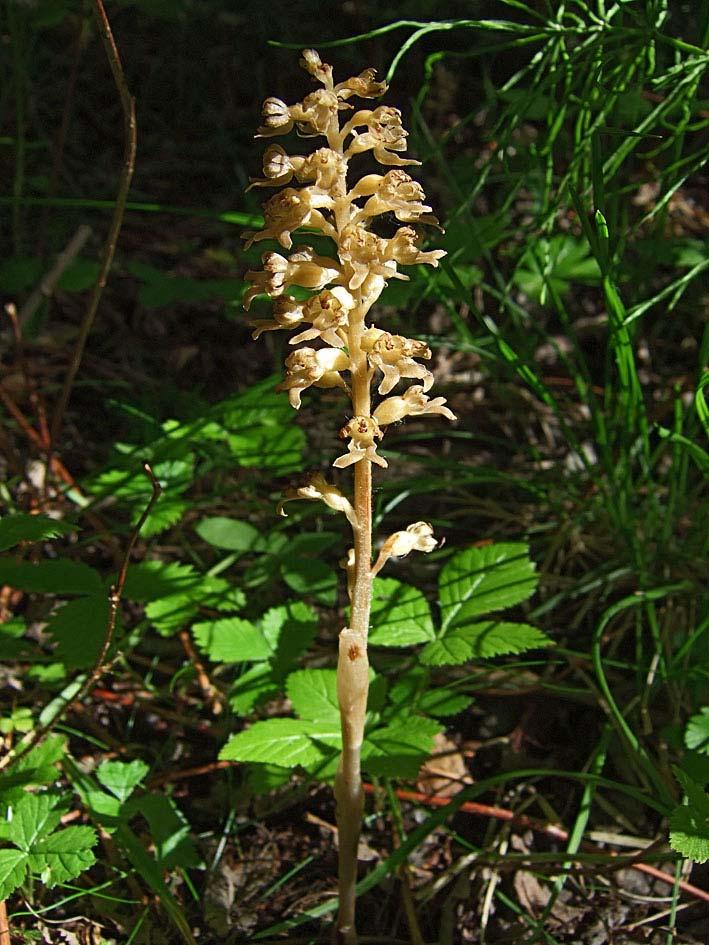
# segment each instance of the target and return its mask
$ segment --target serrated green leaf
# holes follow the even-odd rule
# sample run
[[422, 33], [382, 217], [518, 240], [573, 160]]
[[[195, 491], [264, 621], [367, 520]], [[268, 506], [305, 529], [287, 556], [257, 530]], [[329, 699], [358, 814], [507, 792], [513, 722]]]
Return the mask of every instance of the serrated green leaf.
[[197, 586], [203, 578], [190, 564], [152, 560], [134, 564], [129, 567], [123, 593], [124, 598], [144, 603], [189, 590]]
[[216, 662], [235, 663], [256, 660], [266, 660], [272, 654], [261, 629], [248, 621], [234, 617], [214, 621], [204, 622], [193, 625], [192, 631], [198, 646]]
[[337, 696], [336, 669], [303, 669], [290, 674], [287, 679], [286, 691], [295, 712], [300, 718], [315, 721], [339, 722], [340, 717]]
[[264, 425], [249, 430], [232, 434], [227, 437], [228, 446], [235, 459], [241, 466], [257, 468], [275, 475], [285, 475], [303, 470], [303, 453], [306, 443], [305, 433], [298, 427], [285, 425], [276, 431], [272, 427]]
[[279, 667], [291, 668], [294, 659], [308, 647], [314, 638], [317, 631], [318, 621], [316, 614], [309, 605], [301, 601], [295, 601], [269, 609], [263, 616], [260, 622], [264, 637], [270, 647], [275, 664]]
[[421, 766], [429, 756], [432, 750], [434, 736], [444, 730], [435, 721], [418, 716], [410, 716], [405, 719], [397, 719], [390, 724], [367, 734], [362, 751], [362, 767], [373, 776], [415, 778]]
[[69, 826], [48, 836], [41, 837], [28, 855], [28, 866], [32, 872], [41, 874], [43, 883], [50, 888], [57, 884], [74, 878], [94, 864], [95, 858], [92, 849], [98, 840], [94, 830], [90, 826]]
[[696, 863], [703, 863], [709, 861], [709, 821], [706, 817], [702, 817], [694, 810], [686, 805], [675, 809], [670, 817], [670, 833], [669, 838], [672, 849]]
[[316, 558], [289, 556], [282, 561], [281, 572], [284, 580], [290, 588], [300, 594], [311, 597], [328, 606], [333, 606], [336, 600], [338, 577], [334, 570], [322, 561]]
[[247, 522], [224, 517], [205, 518], [194, 527], [198, 535], [209, 544], [220, 549], [242, 552], [263, 551], [263, 541], [259, 532], [254, 526]]
[[58, 799], [56, 795], [48, 794], [36, 794], [26, 793], [14, 807], [12, 819], [4, 826], [4, 837], [25, 852], [30, 852], [40, 837], [51, 833], [60, 821], [60, 813], [55, 809]]
[[[175, 496], [163, 496], [157, 502], [146, 519], [141, 529], [141, 535], [146, 538], [154, 536], [166, 530], [179, 522], [190, 507], [190, 503]], [[137, 522], [143, 510], [136, 507], [131, 517], [133, 524]]]
[[442, 617], [442, 633], [446, 632], [448, 628], [466, 624], [474, 617], [507, 608], [532, 596], [538, 582], [534, 564], [529, 558], [528, 547], [525, 543], [498, 543], [492, 545], [470, 548], [455, 555], [442, 570], [439, 579], [439, 595]]
[[139, 784], [143, 783], [150, 767], [138, 758], [130, 762], [110, 761], [103, 761], [96, 771], [96, 776], [100, 783], [106, 788], [121, 802], [125, 802]]
[[3, 900], [9, 897], [23, 882], [27, 868], [28, 856], [24, 851], [14, 848], [0, 850], [0, 899]]
[[454, 665], [475, 659], [486, 659], [501, 655], [521, 653], [531, 649], [543, 648], [550, 645], [554, 642], [538, 629], [526, 624], [492, 621], [481, 622], [453, 628], [439, 639], [431, 642], [421, 651], [420, 658], [424, 665]]
[[436, 718], [455, 715], [465, 710], [472, 703], [472, 698], [445, 688], [434, 688], [422, 693], [416, 704], [417, 709]]
[[50, 593], [62, 596], [71, 595], [100, 594], [103, 587], [100, 574], [86, 564], [62, 559], [41, 561], [34, 564], [27, 561], [6, 560], [0, 560], [0, 584], [6, 584], [17, 589], [32, 593]]
[[287, 718], [277, 718], [255, 723], [249, 728], [231, 737], [218, 756], [222, 760], [243, 761], [277, 765], [282, 767], [305, 766], [314, 764], [325, 759], [329, 752], [316, 741], [339, 738], [339, 726]]
[[237, 715], [246, 716], [256, 707], [279, 693], [279, 678], [270, 662], [261, 662], [247, 668], [235, 681], [229, 695], [229, 704]]
[[705, 706], [700, 709], [700, 713], [691, 717], [688, 723], [685, 735], [685, 743], [687, 748], [695, 750], [702, 754], [709, 755], [709, 706]]
[[372, 614], [372, 630], [368, 641], [374, 645], [398, 647], [413, 645], [434, 639], [435, 633], [429, 605], [421, 592], [394, 579], [376, 577], [373, 583]]
[[0, 521], [0, 551], [4, 551], [24, 541], [35, 542], [44, 541], [62, 536], [77, 530], [75, 526], [41, 515], [31, 515], [22, 513], [5, 516]]
[[94, 665], [106, 637], [109, 618], [109, 602], [106, 594], [96, 597], [83, 597], [66, 603], [52, 615], [47, 624], [46, 629], [58, 644], [53, 654], [69, 668], [87, 668]]

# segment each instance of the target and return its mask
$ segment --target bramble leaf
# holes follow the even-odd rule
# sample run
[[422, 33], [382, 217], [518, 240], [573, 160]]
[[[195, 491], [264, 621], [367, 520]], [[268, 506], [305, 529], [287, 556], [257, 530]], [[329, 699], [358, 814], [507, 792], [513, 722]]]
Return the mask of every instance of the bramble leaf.
[[214, 660], [219, 662], [234, 663], [256, 660], [266, 660], [271, 655], [271, 651], [261, 629], [252, 623], [235, 617], [194, 624], [192, 629], [197, 645]]
[[0, 521], [0, 551], [4, 551], [22, 542], [38, 542], [56, 538], [76, 530], [76, 526], [41, 515], [32, 515], [24, 513], [18, 513], [3, 517]]
[[96, 776], [100, 783], [112, 793], [122, 804], [144, 780], [149, 770], [149, 766], [137, 758], [130, 762], [110, 761], [103, 761], [96, 771]]
[[336, 683], [336, 669], [302, 669], [288, 675], [286, 691], [293, 705], [293, 709], [300, 718], [315, 721], [332, 721], [339, 723], [340, 716], [337, 698]]
[[501, 655], [521, 653], [533, 649], [549, 646], [554, 642], [539, 630], [531, 625], [496, 621], [484, 621], [463, 626], [455, 627], [439, 639], [430, 643], [421, 651], [420, 658], [425, 665], [455, 665], [474, 659], [486, 659]]
[[435, 635], [430, 608], [423, 594], [417, 589], [391, 578], [376, 577], [373, 583], [372, 616], [373, 629], [370, 634], [369, 641], [372, 645], [387, 646], [407, 646], [433, 640]]
[[286, 718], [275, 718], [255, 723], [249, 728], [231, 737], [219, 754], [220, 760], [246, 761], [273, 764], [283, 767], [290, 767], [298, 765], [309, 766], [324, 760], [329, 753], [313, 739], [340, 740], [339, 719], [337, 724], [317, 723], [305, 720]]
[[700, 710], [699, 714], [692, 716], [689, 720], [685, 735], [685, 745], [690, 749], [696, 750], [702, 754], [709, 755], [709, 706], [703, 706]]

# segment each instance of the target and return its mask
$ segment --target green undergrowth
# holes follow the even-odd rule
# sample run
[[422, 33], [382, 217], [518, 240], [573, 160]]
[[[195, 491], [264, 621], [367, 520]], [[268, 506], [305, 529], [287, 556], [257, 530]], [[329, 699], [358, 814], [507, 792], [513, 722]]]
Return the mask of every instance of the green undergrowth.
[[[393, 473], [375, 485], [375, 524], [381, 535], [416, 517], [430, 520], [447, 543], [419, 567], [400, 561], [375, 580], [371, 639], [373, 668], [363, 765], [377, 799], [366, 837], [382, 854], [360, 883], [363, 897], [446, 830], [455, 853], [498, 858], [502, 833], [464, 828], [454, 814], [467, 799], [505, 804], [566, 825], [568, 841], [529, 852], [550, 895], [541, 918], [531, 916], [509, 882], [488, 888], [497, 901], [490, 942], [511, 922], [526, 942], [569, 942], [553, 916], [554, 903], [581, 894], [573, 864], [596, 862], [582, 842], [597, 824], [651, 842], [663, 869], [709, 860], [709, 618], [706, 607], [709, 333], [700, 318], [707, 264], [706, 232], [696, 210], [707, 155], [706, 28], [698, 8], [643, 2], [546, 5], [499, 1], [474, 20], [418, 21], [414, 3], [390, 13], [359, 38], [342, 27], [330, 56], [367, 66], [374, 48], [394, 90], [406, 87], [414, 128], [410, 141], [445, 227], [442, 267], [388, 285], [380, 320], [401, 334], [425, 335], [459, 423], [449, 432], [391, 428], [381, 446]], [[77, 396], [84, 412], [97, 392], [114, 435], [74, 414], [58, 456], [75, 458], [74, 483], [54, 479], [42, 488], [13, 457], [29, 449], [16, 418], [7, 413], [7, 473], [0, 487], [0, 585], [11, 588], [0, 625], [0, 659], [8, 668], [8, 709], [0, 724], [7, 747], [40, 732], [41, 741], [0, 772], [0, 891], [23, 940], [30, 908], [55, 921], [80, 908], [131, 943], [148, 941], [167, 915], [172, 940], [191, 942], [204, 924], [202, 893], [226, 856], [240, 858], [241, 832], [256, 829], [259, 809], [288, 810], [333, 777], [340, 740], [335, 690], [335, 638], [345, 620], [344, 533], [336, 516], [310, 508], [281, 519], [274, 513], [281, 491], [333, 453], [323, 431], [337, 428], [338, 405], [326, 399], [327, 416], [296, 415], [275, 388], [279, 341], [272, 341], [272, 361], [192, 386], [170, 370], [152, 336], [132, 327], [148, 381], [135, 385], [87, 364]], [[162, 319], [187, 347], [202, 345], [202, 310], [253, 350], [238, 307], [248, 260], [234, 252], [236, 229], [253, 224], [253, 194], [233, 198], [236, 210], [172, 205], [141, 191], [128, 209], [127, 226], [183, 218], [215, 242], [193, 271], [177, 249], [140, 253], [135, 240], [119, 248], [110, 303], [147, 321]], [[50, 190], [47, 151], [28, 113], [4, 144], [12, 227], [0, 266], [0, 288], [21, 306], [47, 267], [26, 236], [45, 209], [61, 215], [56, 250], [84, 214], [104, 215], [103, 192]], [[440, 809], [414, 818], [398, 810], [394, 787], [413, 787], [430, 754], [459, 751], [480, 726], [492, 734], [469, 765], [476, 779]], [[69, 323], [96, 276], [95, 254], [85, 249], [26, 327], [23, 362], [44, 363], [46, 339]], [[10, 6], [3, 16], [21, 51], [4, 83], [23, 104], [33, 83], [35, 38], [76, 16], [73, 5]], [[100, 679], [69, 715], [63, 712], [93, 671], [109, 627], [109, 594], [129, 540], [153, 493], [145, 462], [163, 487], [130, 558], [120, 611]], [[263, 910], [249, 934], [269, 938], [333, 912], [332, 901], [280, 913], [280, 894], [303, 889], [295, 861], [290, 881], [263, 881], [275, 906]], [[509, 749], [525, 709], [516, 693], [531, 692], [537, 754]], [[134, 3], [136, 15], [178, 31], [189, 6]], [[100, 322], [93, 332], [105, 359], [119, 363], [120, 339]], [[291, 18], [276, 39], [328, 48]], [[438, 906], [419, 918], [426, 941], [437, 936]], [[666, 941], [677, 935], [679, 886], [675, 884]], [[213, 765], [205, 780], [179, 780], [180, 769]], [[30, 414], [34, 402], [14, 380], [10, 391]], [[3, 361], [17, 379], [18, 351], [10, 345]], [[50, 405], [62, 378], [39, 389]], [[560, 737], [553, 716], [572, 719]], [[392, 934], [372, 919], [370, 934]], [[453, 889], [454, 870], [438, 889]]]

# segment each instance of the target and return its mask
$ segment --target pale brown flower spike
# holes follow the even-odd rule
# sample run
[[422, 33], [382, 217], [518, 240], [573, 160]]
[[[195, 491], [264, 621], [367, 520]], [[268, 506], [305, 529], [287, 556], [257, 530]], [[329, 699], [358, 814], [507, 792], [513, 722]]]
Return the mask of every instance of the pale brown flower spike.
[[[340, 634], [337, 682], [344, 745], [335, 782], [339, 844], [339, 911], [337, 934], [340, 945], [356, 944], [355, 895], [358, 845], [363, 804], [360, 769], [369, 676], [367, 649], [373, 578], [389, 560], [415, 551], [430, 552], [437, 544], [430, 525], [419, 521], [388, 536], [372, 566], [372, 463], [386, 469], [388, 463], [377, 451], [388, 426], [410, 416], [437, 414], [455, 420], [443, 397], [428, 398], [434, 376], [422, 362], [432, 357], [425, 342], [393, 334], [366, 321], [389, 279], [409, 279], [397, 267], [421, 264], [437, 267], [444, 250], [421, 251], [413, 224], [439, 225], [420, 184], [401, 168], [420, 164], [401, 156], [408, 148], [399, 110], [386, 106], [357, 109], [350, 99], [376, 99], [387, 91], [386, 83], [376, 81], [372, 68], [335, 85], [332, 67], [321, 60], [316, 50], [306, 49], [299, 63], [320, 87], [292, 106], [273, 96], [264, 101], [257, 137], [272, 138], [295, 130], [300, 137], [325, 138], [325, 143], [308, 154], [288, 154], [280, 144], [268, 144], [263, 159], [263, 178], [252, 179], [251, 187], [284, 187], [264, 204], [264, 228], [242, 234], [248, 246], [266, 239], [275, 240], [289, 255], [266, 251], [262, 257], [263, 269], [246, 273], [245, 309], [261, 294], [274, 300], [272, 317], [252, 321], [254, 340], [268, 330], [296, 331], [289, 344], [316, 343], [297, 348], [285, 358], [286, 374], [278, 389], [287, 391], [291, 405], [298, 410], [303, 392], [312, 387], [337, 389], [350, 401], [349, 419], [339, 432], [348, 450], [333, 461], [334, 468], [353, 467], [354, 483], [352, 502], [320, 473], [312, 473], [304, 485], [285, 491], [284, 500], [319, 500], [345, 515], [352, 528], [353, 546], [344, 562], [351, 605], [350, 624]], [[333, 241], [332, 255], [323, 256], [307, 245], [293, 249], [293, 233], [304, 226]], [[348, 182], [349, 163], [367, 151], [386, 168], [382, 174], [367, 174], [354, 183]], [[378, 236], [369, 226], [383, 214], [390, 214], [402, 224], [390, 239]], [[382, 399], [373, 410], [371, 399], [373, 383]], [[406, 379], [419, 382], [392, 394]], [[302, 292], [290, 294], [294, 286], [312, 293], [304, 301]]]

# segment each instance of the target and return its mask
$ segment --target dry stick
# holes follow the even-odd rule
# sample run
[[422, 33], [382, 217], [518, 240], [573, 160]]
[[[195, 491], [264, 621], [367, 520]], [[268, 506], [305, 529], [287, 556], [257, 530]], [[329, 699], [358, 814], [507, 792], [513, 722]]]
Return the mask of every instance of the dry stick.
[[80, 366], [87, 339], [91, 330], [115, 252], [117, 241], [122, 225], [126, 203], [135, 164], [137, 133], [134, 98], [129, 93], [119, 54], [102, 0], [93, 0], [98, 27], [109, 62], [124, 114], [124, 159], [111, 224], [104, 247], [99, 274], [81, 324], [73, 355], [53, 417], [51, 428], [52, 444], [57, 443], [74, 382]]
[[9, 926], [9, 921], [7, 913], [7, 909], [5, 901], [0, 901], [0, 945], [12, 945]]
[[35, 312], [44, 299], [49, 299], [53, 294], [59, 280], [66, 269], [82, 250], [92, 232], [88, 225], [82, 224], [78, 229], [63, 251], [57, 257], [55, 263], [32, 292], [22, 307], [18, 316], [20, 325], [25, 325]]
[[143, 468], [151, 483], [152, 493], [150, 500], [133, 530], [126, 548], [116, 581], [109, 591], [109, 614], [105, 633], [101, 648], [92, 668], [84, 681], [76, 692], [67, 699], [51, 720], [28, 733], [23, 739], [0, 760], [0, 771], [23, 757], [53, 730], [67, 714], [73, 705], [81, 700], [95, 685], [106, 669], [106, 659], [114, 637], [119, 605], [121, 600], [131, 555], [142, 528], [160, 495], [163, 490], [149, 466], [146, 462]]

